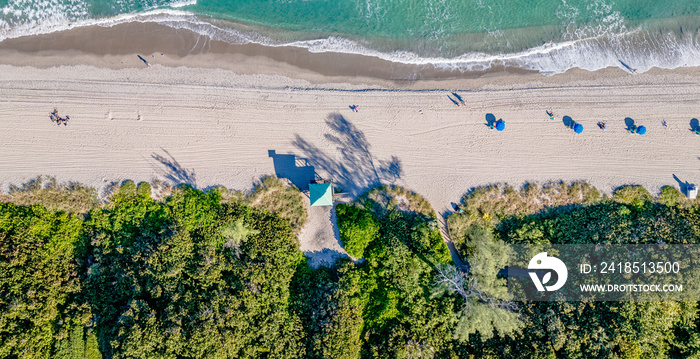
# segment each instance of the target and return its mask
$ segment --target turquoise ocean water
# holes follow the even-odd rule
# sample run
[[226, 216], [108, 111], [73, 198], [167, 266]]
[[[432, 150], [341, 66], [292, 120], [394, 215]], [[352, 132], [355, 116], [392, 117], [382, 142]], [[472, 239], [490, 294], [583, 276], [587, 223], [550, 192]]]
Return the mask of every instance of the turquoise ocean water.
[[364, 54], [398, 62], [429, 65], [466, 71], [487, 69], [494, 65], [525, 68], [552, 75], [573, 67], [594, 70], [610, 66], [622, 66], [620, 60], [642, 73], [652, 67], [671, 68], [700, 65], [700, 1], [694, 0], [348, 0], [8, 0], [0, 0], [0, 39], [44, 33], [93, 24], [105, 26], [132, 21], [156, 22], [179, 28], [187, 28], [212, 38], [238, 44], [252, 42], [273, 46], [286, 45], [304, 47], [314, 52], [332, 51]]

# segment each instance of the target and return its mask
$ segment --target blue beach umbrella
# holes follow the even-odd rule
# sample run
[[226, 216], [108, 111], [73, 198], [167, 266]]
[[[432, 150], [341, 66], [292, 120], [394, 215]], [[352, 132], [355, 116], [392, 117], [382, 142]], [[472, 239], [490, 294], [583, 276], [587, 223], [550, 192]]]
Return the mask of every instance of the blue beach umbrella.
[[577, 133], [577, 134], [582, 132], [583, 130], [583, 126], [580, 124], [576, 123], [574, 127], [574, 132]]
[[639, 126], [638, 128], [637, 126], [636, 132], [641, 135], [644, 135], [646, 132], [646, 128], [643, 126]]
[[499, 120], [496, 124], [496, 126], [495, 126], [498, 131], [503, 131], [505, 128], [505, 123], [501, 120]]

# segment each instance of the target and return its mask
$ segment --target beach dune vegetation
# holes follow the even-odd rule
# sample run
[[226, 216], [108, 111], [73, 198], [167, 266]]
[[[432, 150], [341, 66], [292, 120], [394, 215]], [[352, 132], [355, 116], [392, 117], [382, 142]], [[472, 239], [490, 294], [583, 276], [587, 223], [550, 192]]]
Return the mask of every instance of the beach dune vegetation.
[[644, 187], [640, 186], [623, 186], [617, 189], [616, 189], [613, 195], [613, 199], [620, 202], [630, 204], [636, 208], [640, 208], [652, 202], [653, 199], [651, 195]]
[[227, 201], [237, 201], [243, 204], [266, 211], [289, 221], [296, 232], [300, 231], [306, 223], [308, 216], [303, 195], [298, 188], [287, 182], [274, 176], [265, 176], [254, 184], [252, 191], [244, 193], [226, 190], [223, 198]]
[[[698, 243], [700, 230], [700, 212], [697, 202], [683, 200], [677, 191], [664, 190], [656, 201], [639, 188], [625, 189], [609, 200], [587, 184], [530, 184], [519, 189], [501, 185], [474, 189], [461, 200], [464, 211], [447, 217], [448, 230], [466, 266], [453, 263], [431, 207], [420, 195], [400, 187], [382, 186], [370, 190], [354, 202], [337, 206], [339, 227], [352, 253], [361, 254], [362, 260], [341, 259], [331, 267], [309, 268], [296, 240], [292, 211], [274, 211], [251, 204], [247, 198], [217, 187], [203, 192], [186, 185], [166, 189], [125, 181], [100, 204], [84, 214], [41, 206], [0, 203], [0, 358], [151, 358], [155, 357], [286, 358], [422, 358], [663, 357], [698, 357], [699, 314], [696, 302], [513, 302], [499, 273], [508, 263], [510, 243], [546, 243]], [[284, 197], [291, 203], [295, 197], [298, 191], [292, 188]], [[166, 193], [154, 199], [152, 192]]]
[[42, 205], [50, 211], [63, 211], [83, 214], [88, 212], [99, 205], [99, 203], [96, 190], [82, 184], [74, 182], [66, 183], [59, 183], [55, 177], [45, 176], [39, 176], [30, 180], [19, 186], [10, 186], [8, 194], [0, 194], [0, 202], [11, 202], [20, 205], [30, 206], [33, 205]]
[[685, 197], [677, 188], [670, 186], [665, 186], [661, 188], [661, 190], [658, 199], [659, 203], [663, 204], [667, 206], [674, 206], [682, 203], [685, 201]]

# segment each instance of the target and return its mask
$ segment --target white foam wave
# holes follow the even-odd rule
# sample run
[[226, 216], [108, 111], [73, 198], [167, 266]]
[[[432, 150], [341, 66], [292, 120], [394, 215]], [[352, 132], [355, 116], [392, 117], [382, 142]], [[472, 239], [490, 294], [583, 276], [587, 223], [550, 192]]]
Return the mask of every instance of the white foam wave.
[[185, 0], [183, 1], [176, 1], [169, 4], [168, 5], [169, 7], [174, 8], [179, 8], [192, 5], [196, 5], [197, 1], [195, 0]]
[[[7, 4], [0, 8], [0, 41], [9, 38], [14, 38], [23, 36], [36, 35], [66, 30], [74, 27], [115, 23], [120, 23], [155, 14], [167, 14], [169, 10], [154, 10], [160, 7], [173, 8], [179, 8], [196, 4], [196, 0], [158, 0], [148, 3], [146, 7], [141, 9], [141, 13], [136, 12], [139, 7], [144, 5], [140, 0], [117, 0], [112, 4], [113, 10], [122, 14], [113, 17], [98, 19], [91, 19], [87, 2], [80, 0], [8, 0]], [[183, 15], [189, 15], [189, 13], [171, 13], [176, 16]]]
[[[601, 34], [591, 37], [583, 37], [557, 43], [547, 43], [521, 52], [500, 54], [470, 53], [451, 58], [433, 57], [424, 57], [408, 51], [381, 52], [355, 41], [336, 36], [318, 39], [283, 43], [264, 36], [254, 31], [243, 31], [232, 28], [218, 26], [195, 15], [181, 10], [163, 9], [137, 14], [121, 15], [113, 18], [96, 20], [82, 20], [69, 25], [58, 26], [48, 30], [53, 31], [72, 27], [92, 25], [107, 26], [136, 21], [160, 23], [174, 28], [187, 29], [215, 40], [236, 44], [255, 43], [267, 46], [290, 46], [304, 48], [313, 53], [331, 52], [369, 56], [393, 62], [423, 67], [430, 66], [440, 69], [465, 72], [474, 71], [483, 71], [496, 67], [520, 68], [539, 72], [547, 76], [564, 72], [572, 68], [579, 68], [592, 71], [612, 66], [621, 67], [620, 60], [642, 73], [653, 67], [672, 69], [679, 67], [700, 66], [700, 42], [697, 34], [687, 34], [681, 37], [672, 33], [660, 34], [638, 30], [615, 33], [619, 21], [613, 13], [609, 26], [601, 30]], [[47, 30], [34, 28], [30, 31], [35, 33]], [[6, 37], [18, 36], [21, 34], [10, 32]]]
[[661, 39], [636, 31], [620, 34], [599, 36], [557, 43], [548, 43], [521, 52], [506, 54], [471, 53], [452, 58], [430, 57], [421, 57], [411, 52], [398, 51], [389, 53], [375, 51], [349, 40], [336, 37], [291, 43], [286, 45], [306, 48], [312, 52], [334, 52], [365, 55], [400, 63], [425, 66], [430, 65], [441, 69], [466, 72], [471, 71], [484, 71], [497, 66], [523, 69], [537, 71], [545, 75], [551, 75], [564, 72], [572, 68], [577, 68], [593, 71], [608, 67], [622, 67], [620, 59], [641, 73], [654, 67], [670, 69], [681, 67], [700, 66], [700, 45], [696, 35], [690, 35], [680, 38], [671, 33], [664, 34]]
[[86, 3], [76, 0], [63, 1], [57, 0], [9, 0], [6, 5], [0, 8], [0, 12], [4, 15], [0, 19], [0, 41], [11, 34], [23, 34], [32, 32], [43, 33], [55, 31], [64, 26], [69, 25], [74, 21], [87, 18], [89, 14]]

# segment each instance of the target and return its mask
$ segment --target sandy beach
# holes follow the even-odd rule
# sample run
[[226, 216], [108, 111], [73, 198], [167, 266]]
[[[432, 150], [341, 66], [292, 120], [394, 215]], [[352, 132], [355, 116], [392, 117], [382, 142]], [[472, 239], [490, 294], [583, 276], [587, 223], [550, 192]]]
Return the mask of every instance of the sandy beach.
[[[201, 189], [221, 185], [234, 189], [247, 189], [261, 176], [275, 174], [286, 176], [302, 188], [308, 171], [333, 180], [342, 189], [355, 195], [380, 182], [402, 185], [426, 197], [439, 213], [446, 211], [469, 189], [486, 184], [585, 180], [607, 193], [624, 184], [640, 184], [655, 193], [664, 185], [679, 186], [679, 181], [700, 182], [700, 137], [690, 131], [691, 120], [697, 116], [700, 97], [700, 69], [654, 70], [635, 76], [614, 68], [595, 72], [573, 71], [550, 77], [529, 73], [496, 73], [417, 81], [366, 76], [349, 76], [345, 64], [322, 73], [257, 54], [222, 53], [173, 54], [147, 47], [131, 53], [126, 47], [100, 53], [66, 48], [44, 49], [35, 39], [0, 43], [0, 180], [3, 190], [39, 175], [55, 175], [59, 181], [78, 181], [100, 189], [119, 180], [147, 181], [158, 178], [178, 183], [189, 183]], [[487, 113], [506, 121], [506, 130], [500, 133], [485, 126]], [[47, 115], [55, 108], [72, 119], [67, 126], [56, 126]], [[627, 130], [626, 117], [648, 128], [646, 136], [633, 135]], [[586, 128], [580, 135], [563, 125], [562, 116], [569, 116]], [[455, 106], [447, 96], [456, 91], [466, 100], [468, 107]], [[147, 68], [135, 55], [141, 54], [153, 65]], [[551, 121], [544, 111], [552, 108], [557, 120]], [[605, 121], [609, 130], [601, 131], [595, 123]], [[359, 112], [353, 112], [349, 105], [359, 105]], [[663, 118], [668, 122], [668, 129], [661, 128]]]

